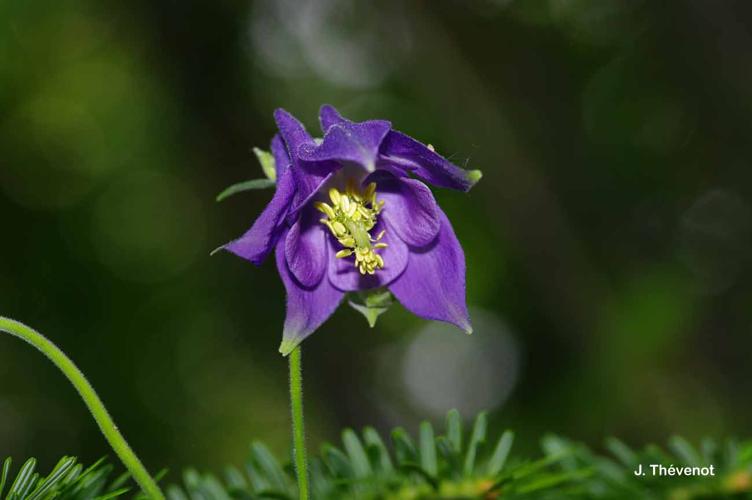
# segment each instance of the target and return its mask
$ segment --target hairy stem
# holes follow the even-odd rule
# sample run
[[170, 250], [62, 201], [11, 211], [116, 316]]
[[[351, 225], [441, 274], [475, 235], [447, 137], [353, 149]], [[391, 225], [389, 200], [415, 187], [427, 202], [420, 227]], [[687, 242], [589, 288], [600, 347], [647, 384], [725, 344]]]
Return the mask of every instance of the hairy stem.
[[31, 328], [14, 320], [0, 316], [0, 331], [6, 332], [23, 340], [35, 347], [54, 363], [63, 373], [78, 392], [110, 445], [147, 496], [154, 500], [164, 500], [164, 495], [138, 458], [131, 449], [113, 421], [96, 392], [80, 370], [76, 366], [62, 351], [43, 335]]
[[290, 390], [293, 432], [294, 458], [300, 500], [308, 500], [309, 496], [309, 492], [305, 443], [303, 407], [302, 380], [302, 354], [301, 347], [297, 346], [289, 355]]

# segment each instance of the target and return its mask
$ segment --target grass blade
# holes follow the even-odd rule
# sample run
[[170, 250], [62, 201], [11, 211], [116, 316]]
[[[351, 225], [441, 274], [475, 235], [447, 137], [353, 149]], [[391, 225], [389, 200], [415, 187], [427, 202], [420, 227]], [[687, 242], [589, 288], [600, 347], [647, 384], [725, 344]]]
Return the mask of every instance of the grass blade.
[[459, 455], [462, 451], [462, 426], [461, 417], [459, 411], [455, 409], [453, 409], [448, 412], [446, 419], [447, 431], [447, 437], [450, 443]]
[[398, 464], [409, 463], [418, 464], [418, 456], [414, 443], [408, 433], [403, 428], [397, 427], [392, 432], [392, 439]]
[[331, 445], [325, 444], [322, 448], [322, 457], [324, 462], [335, 478], [340, 479], [352, 479], [354, 473], [348, 457], [338, 449]]
[[636, 453], [628, 446], [623, 442], [615, 438], [608, 438], [605, 443], [606, 448], [626, 467], [632, 469], [636, 466], [639, 460]]
[[76, 459], [72, 457], [63, 457], [47, 478], [40, 482], [36, 489], [27, 497], [27, 500], [35, 500], [42, 497], [61, 482], [65, 477], [70, 469], [76, 465]]
[[356, 433], [351, 429], [347, 429], [341, 434], [345, 449], [350, 459], [351, 464], [356, 477], [363, 478], [367, 477], [372, 474], [372, 471], [368, 457]]
[[23, 493], [26, 489], [33, 476], [34, 470], [36, 466], [36, 459], [30, 457], [24, 464], [12, 485], [6, 498], [9, 500], [17, 498], [21, 498]]
[[438, 471], [438, 467], [436, 455], [436, 447], [433, 427], [429, 422], [425, 421], [420, 424], [419, 431], [420, 461], [421, 466], [427, 474], [434, 478], [437, 476]]
[[278, 462], [266, 447], [262, 444], [258, 442], [254, 442], [251, 447], [251, 451], [252, 457], [258, 465], [261, 470], [269, 480], [271, 488], [276, 491], [288, 491], [288, 482], [285, 474]]
[[480, 412], [476, 418], [473, 427], [465, 458], [464, 467], [464, 472], [465, 476], [470, 476], [474, 469], [475, 461], [478, 449], [486, 440], [487, 420], [487, 416], [485, 412]]
[[381, 437], [376, 430], [370, 427], [368, 427], [363, 430], [363, 438], [370, 456], [372, 456], [372, 461], [375, 461], [374, 465], [378, 464], [379, 469], [385, 473], [390, 473], [394, 470], [391, 458], [387, 449]]
[[3, 463], [2, 471], [0, 473], [0, 497], [1, 497], [8, 477], [9, 471], [12, 461], [11, 457], [7, 457]]
[[166, 493], [167, 500], [190, 500], [181, 489], [174, 485], [172, 485], [167, 488]]
[[669, 439], [668, 448], [674, 453], [687, 465], [692, 466], [702, 466], [702, 461], [700, 455], [694, 447], [685, 439], [678, 436], [673, 436]]
[[502, 435], [498, 442], [490, 460], [487, 466], [487, 473], [492, 476], [498, 475], [504, 468], [508, 456], [512, 447], [514, 439], [514, 433], [508, 429]]

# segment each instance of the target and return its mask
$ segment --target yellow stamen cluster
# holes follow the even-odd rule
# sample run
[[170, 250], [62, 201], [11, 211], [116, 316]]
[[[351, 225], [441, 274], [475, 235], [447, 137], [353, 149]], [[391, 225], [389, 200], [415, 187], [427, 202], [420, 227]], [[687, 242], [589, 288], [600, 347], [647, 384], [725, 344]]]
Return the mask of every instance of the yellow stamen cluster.
[[361, 191], [353, 182], [348, 182], [345, 192], [341, 192], [334, 187], [329, 190], [330, 205], [324, 202], [315, 203], [316, 208], [327, 216], [319, 221], [326, 225], [337, 240], [344, 248], [336, 253], [336, 258], [345, 258], [355, 255], [354, 264], [361, 274], [374, 274], [376, 270], [384, 267], [384, 261], [381, 255], [377, 254], [375, 250], [387, 247], [386, 243], [380, 242], [384, 234], [383, 230], [373, 239], [369, 233], [377, 223], [377, 217], [384, 205], [384, 201], [378, 201], [375, 194], [376, 184], [372, 182]]

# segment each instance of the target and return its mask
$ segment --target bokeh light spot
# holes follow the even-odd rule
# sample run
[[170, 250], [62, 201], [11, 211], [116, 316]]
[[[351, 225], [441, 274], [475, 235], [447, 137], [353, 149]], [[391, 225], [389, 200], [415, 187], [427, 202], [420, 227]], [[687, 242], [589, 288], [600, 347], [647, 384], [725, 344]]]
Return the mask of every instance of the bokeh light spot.
[[680, 252], [683, 261], [696, 277], [698, 289], [703, 293], [714, 294], [724, 291], [733, 284], [743, 267], [748, 263], [752, 248], [752, 210], [747, 202], [738, 195], [728, 190], [715, 189], [705, 193], [694, 202], [681, 219], [679, 240]]
[[444, 414], [448, 409], [457, 408], [462, 414], [470, 416], [484, 409], [489, 410], [500, 406], [508, 397], [516, 384], [520, 362], [520, 353], [513, 335], [505, 324], [490, 312], [474, 310], [472, 314], [474, 333], [470, 336], [462, 334], [454, 326], [437, 322], [427, 323], [407, 348], [402, 357], [402, 373], [410, 401], [422, 411], [438, 417]]
[[270, 73], [283, 78], [313, 76], [342, 87], [365, 88], [378, 86], [391, 72], [395, 66], [410, 50], [410, 39], [399, 3], [383, 2], [377, 7], [368, 3], [350, 2], [339, 0], [318, 0], [309, 2], [281, 1], [265, 1], [256, 2], [251, 23], [252, 42], [254, 50]]

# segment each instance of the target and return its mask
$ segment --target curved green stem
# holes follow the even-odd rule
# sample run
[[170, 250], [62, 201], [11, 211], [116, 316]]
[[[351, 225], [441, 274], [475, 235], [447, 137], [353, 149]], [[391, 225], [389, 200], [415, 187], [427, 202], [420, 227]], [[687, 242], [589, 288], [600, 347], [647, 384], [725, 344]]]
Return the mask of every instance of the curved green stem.
[[302, 384], [302, 354], [301, 347], [297, 346], [289, 355], [290, 389], [293, 432], [294, 456], [295, 467], [297, 478], [300, 500], [308, 500], [309, 496], [309, 491], [305, 443]]
[[98, 396], [83, 374], [63, 352], [42, 334], [23, 324], [14, 320], [0, 316], [0, 330], [20, 338], [35, 347], [53, 362], [63, 373], [78, 392], [110, 445], [147, 496], [154, 500], [164, 500], [164, 496], [160, 489], [129, 446], [115, 424]]

